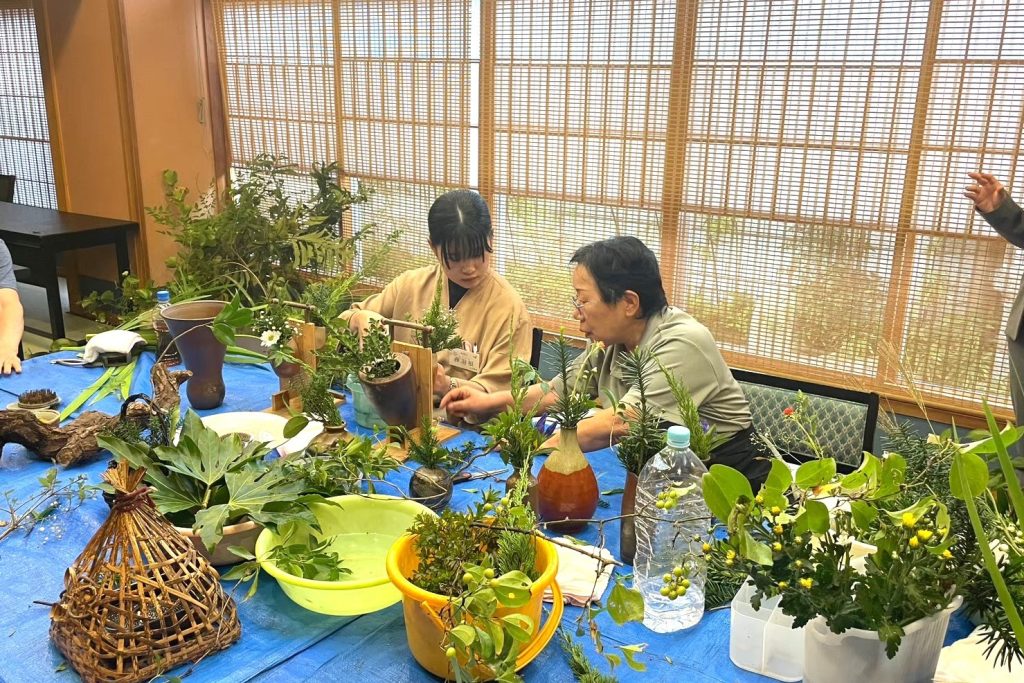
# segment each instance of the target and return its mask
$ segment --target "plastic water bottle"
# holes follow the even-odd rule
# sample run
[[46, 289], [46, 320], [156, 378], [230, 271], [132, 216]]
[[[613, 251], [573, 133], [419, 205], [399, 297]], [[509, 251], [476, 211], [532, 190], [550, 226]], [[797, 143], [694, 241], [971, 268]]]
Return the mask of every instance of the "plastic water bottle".
[[157, 358], [162, 358], [162, 362], [168, 365], [175, 365], [181, 361], [176, 346], [173, 342], [168, 326], [161, 313], [165, 309], [171, 305], [170, 294], [167, 290], [159, 290], [156, 295], [157, 299], [157, 305], [152, 318], [152, 326], [157, 335]]
[[[704, 591], [706, 568], [702, 547], [707, 538], [710, 514], [702, 496], [702, 477], [708, 470], [689, 447], [690, 433], [686, 427], [672, 426], [668, 431], [666, 447], [648, 461], [639, 475], [636, 498], [636, 558], [634, 564], [635, 586], [643, 595], [645, 606], [644, 625], [656, 632], [672, 632], [693, 626], [699, 622], [704, 612]], [[660, 494], [665, 501], [672, 490], [675, 503], [663, 509], [656, 506]]]

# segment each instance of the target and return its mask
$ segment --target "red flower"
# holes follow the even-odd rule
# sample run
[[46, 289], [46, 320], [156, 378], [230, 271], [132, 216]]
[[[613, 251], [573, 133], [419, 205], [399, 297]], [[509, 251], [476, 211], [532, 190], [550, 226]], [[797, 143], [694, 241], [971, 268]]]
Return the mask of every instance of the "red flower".
[[791, 406], [787, 406], [783, 411], [783, 415], [786, 416], [792, 416], [795, 411], [795, 409]]

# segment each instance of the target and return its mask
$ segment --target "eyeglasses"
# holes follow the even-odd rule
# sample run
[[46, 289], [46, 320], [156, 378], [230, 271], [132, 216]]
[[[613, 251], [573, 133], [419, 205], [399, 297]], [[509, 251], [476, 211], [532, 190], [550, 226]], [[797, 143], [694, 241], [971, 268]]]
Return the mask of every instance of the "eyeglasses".
[[580, 302], [576, 295], [573, 295], [571, 298], [572, 305], [574, 306], [578, 313], [583, 314], [583, 306], [588, 302]]

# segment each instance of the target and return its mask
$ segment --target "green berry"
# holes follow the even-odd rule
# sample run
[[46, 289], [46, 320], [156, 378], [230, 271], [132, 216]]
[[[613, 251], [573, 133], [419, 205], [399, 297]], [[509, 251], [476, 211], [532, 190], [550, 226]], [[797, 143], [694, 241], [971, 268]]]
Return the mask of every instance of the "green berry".
[[669, 591], [668, 596], [669, 600], [675, 600], [678, 596], [678, 592], [674, 589]]
[[663, 586], [660, 590], [661, 595], [666, 597], [670, 594], [670, 590], [667, 586]]
[[450, 658], [455, 658], [457, 653], [454, 647], [448, 647], [446, 651], [446, 657]]
[[493, 510], [494, 506], [490, 503], [486, 503], [483, 505], [483, 509], [485, 512], [489, 512]]
[[671, 574], [667, 573], [663, 575], [663, 582], [667, 584], [672, 582], [673, 578]]
[[672, 574], [676, 577], [681, 577], [683, 574], [683, 570], [679, 565], [672, 570]]
[[690, 587], [691, 583], [688, 579], [682, 579], [684, 580], [680, 583], [684, 589], [688, 589]]
[[485, 578], [489, 579], [493, 579], [495, 575], [494, 569], [492, 568], [486, 568], [483, 573]]
[[462, 575], [462, 582], [465, 584], [469, 584], [474, 580], [472, 575], [468, 572]]

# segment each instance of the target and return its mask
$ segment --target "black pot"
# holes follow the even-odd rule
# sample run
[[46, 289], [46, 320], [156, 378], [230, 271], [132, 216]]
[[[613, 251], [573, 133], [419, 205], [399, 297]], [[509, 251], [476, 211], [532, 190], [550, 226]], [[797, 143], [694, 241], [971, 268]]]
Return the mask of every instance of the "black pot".
[[443, 469], [419, 467], [412, 475], [409, 486], [409, 494], [413, 498], [435, 512], [443, 510], [451, 500], [453, 490], [452, 473]]

